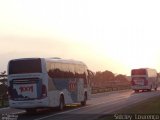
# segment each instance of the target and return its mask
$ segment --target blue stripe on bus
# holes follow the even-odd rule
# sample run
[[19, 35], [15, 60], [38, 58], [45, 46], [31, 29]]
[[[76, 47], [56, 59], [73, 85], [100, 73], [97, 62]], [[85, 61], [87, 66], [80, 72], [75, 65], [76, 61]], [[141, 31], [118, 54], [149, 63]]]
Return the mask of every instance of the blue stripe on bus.
[[[67, 89], [70, 93], [72, 99], [75, 103], [77, 100], [77, 95], [78, 97], [77, 90], [77, 82], [78, 78], [74, 79], [76, 78], [54, 78], [52, 79], [57, 90], [61, 91], [65, 89]], [[71, 81], [75, 81], [76, 85], [76, 88], [73, 90], [71, 90], [69, 89], [70, 85], [69, 87], [70, 82], [73, 82]]]

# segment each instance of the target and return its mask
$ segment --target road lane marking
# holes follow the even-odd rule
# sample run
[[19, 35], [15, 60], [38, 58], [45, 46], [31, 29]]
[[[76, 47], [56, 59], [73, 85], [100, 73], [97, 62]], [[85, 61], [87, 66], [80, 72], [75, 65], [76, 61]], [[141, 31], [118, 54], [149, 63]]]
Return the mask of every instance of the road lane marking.
[[75, 109], [62, 112], [51, 115], [40, 118], [34, 119], [35, 120], [40, 120], [44, 119], [55, 116], [62, 114], [71, 112], [79, 110], [85, 108], [92, 107], [90, 106], [94, 107], [92, 106], [97, 106], [97, 105], [106, 103], [107, 102], [103, 102], [95, 105], [91, 105], [79, 108]]
[[2, 108], [1, 107], [0, 112], [1, 110], [10, 109], [10, 107], [4, 107], [6, 108]]
[[145, 98], [140, 99], [138, 98], [134, 99], [134, 101], [132, 101], [128, 104], [124, 106], [119, 106], [116, 108], [110, 110], [104, 113], [105, 114], [110, 114], [115, 111], [117, 111], [121, 109], [134, 104], [139, 103], [151, 98], [158, 96], [158, 94], [154, 93], [153, 96], [150, 96], [146, 98], [146, 95]]
[[[107, 101], [103, 102], [93, 105], [86, 106], [84, 107], [71, 110], [62, 112], [47, 116], [35, 119], [33, 120], [41, 120], [55, 116], [60, 115], [62, 114], [71, 112], [86, 108], [91, 107], [93, 107], [101, 104], [105, 104], [109, 102], [110, 101], [105, 102]], [[154, 96], [152, 93], [153, 96], [148, 97], [144, 99], [142, 99], [139, 101], [133, 101], [133, 104], [140, 102], [145, 100], [156, 96], [160, 94], [155, 94], [158, 92], [155, 93], [154, 91]], [[123, 100], [124, 98], [124, 100], [130, 96], [125, 96], [127, 97], [123, 96], [120, 96], [122, 97], [118, 97], [120, 98], [116, 100]], [[112, 101], [112, 103], [108, 106], [110, 106], [114, 104], [119, 102], [120, 101], [115, 101], [113, 102], [113, 100], [109, 100]], [[112, 110], [108, 112], [112, 112], [115, 110]], [[137, 98], [134, 100], [138, 99], [140, 98]], [[146, 96], [146, 94], [143, 95]]]
[[[7, 110], [8, 108], [8, 110], [13, 108], [7, 107], [3, 108], [1, 108], [0, 111]], [[20, 111], [18, 112], [13, 113], [15, 112], [11, 113], [14, 114], [20, 113], [18, 114], [23, 113], [26, 111]]]
[[[81, 108], [73, 109], [73, 110], [64, 111], [64, 112], [57, 113], [55, 114], [39, 118], [33, 120], [42, 120], [42, 119], [46, 119], [46, 118], [53, 117], [53, 116], [57, 116], [57, 115], [65, 114], [65, 113], [73, 112], [73, 111], [76, 111], [81, 109], [88, 108], [88, 107], [94, 107], [100, 105], [100, 104], [105, 104], [108, 103], [114, 100], [106, 101], [105, 102], [101, 102], [102, 103], [94, 104], [94, 105], [88, 105], [89, 106], [81, 107]], [[116, 99], [116, 100], [122, 100], [123, 99], [129, 98], [127, 96], [125, 97], [124, 96], [119, 98], [119, 99]], [[117, 102], [117, 101], [114, 101], [114, 103], [111, 104], [115, 104], [115, 102]], [[119, 101], [118, 102], [119, 102]]]
[[21, 114], [26, 112], [24, 111], [20, 111], [18, 112], [14, 112], [11, 114]]

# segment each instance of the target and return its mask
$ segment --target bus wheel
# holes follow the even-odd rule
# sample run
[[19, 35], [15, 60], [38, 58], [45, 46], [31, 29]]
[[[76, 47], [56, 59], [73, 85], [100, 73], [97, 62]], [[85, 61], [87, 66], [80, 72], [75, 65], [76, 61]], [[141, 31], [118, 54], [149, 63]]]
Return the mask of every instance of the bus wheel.
[[81, 105], [84, 106], [86, 105], [87, 97], [87, 93], [85, 93], [84, 96], [84, 101], [81, 101]]
[[135, 93], [138, 93], [139, 91], [140, 90], [135, 90]]
[[63, 111], [65, 106], [64, 97], [61, 95], [60, 99], [59, 108], [60, 111]]
[[33, 108], [34, 109], [26, 109], [27, 114], [34, 114], [38, 111], [37, 110]]
[[157, 91], [157, 87], [156, 86], [155, 91]]
[[151, 92], [152, 90], [152, 84], [150, 90]]

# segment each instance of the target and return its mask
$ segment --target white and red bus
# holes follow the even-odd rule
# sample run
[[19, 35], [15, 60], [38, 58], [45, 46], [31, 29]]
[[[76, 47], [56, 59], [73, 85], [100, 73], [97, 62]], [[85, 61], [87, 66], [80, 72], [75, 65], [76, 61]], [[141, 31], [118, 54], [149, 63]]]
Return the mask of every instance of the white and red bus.
[[146, 90], [151, 91], [153, 89], [157, 90], [158, 86], [158, 78], [157, 73], [155, 69], [145, 68], [141, 68], [139, 69], [132, 69], [131, 72], [131, 88], [137, 92], [140, 90]]
[[90, 81], [92, 74], [92, 72], [88, 70], [86, 65], [82, 62], [73, 60], [68, 60], [56, 58], [51, 59], [39, 58], [24, 58], [22, 59], [18, 59], [10, 60], [8, 64], [8, 74], [9, 102], [9, 106], [13, 108], [25, 109], [28, 112], [32, 112], [36, 110], [37, 108], [52, 107], [59, 107], [60, 110], [64, 110], [63, 109], [66, 104], [78, 103], [79, 101], [82, 105], [86, 105], [86, 100], [90, 98], [91, 90], [91, 85]]

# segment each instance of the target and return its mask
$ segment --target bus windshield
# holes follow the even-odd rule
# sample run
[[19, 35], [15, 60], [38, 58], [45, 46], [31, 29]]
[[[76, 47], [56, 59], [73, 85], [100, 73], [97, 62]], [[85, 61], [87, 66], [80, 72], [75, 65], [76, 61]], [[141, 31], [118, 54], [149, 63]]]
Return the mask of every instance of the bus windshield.
[[14, 60], [10, 61], [9, 66], [9, 74], [17, 74], [32, 73], [40, 73], [42, 72], [41, 63], [41, 59], [27, 59], [25, 60]]

